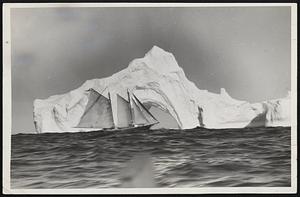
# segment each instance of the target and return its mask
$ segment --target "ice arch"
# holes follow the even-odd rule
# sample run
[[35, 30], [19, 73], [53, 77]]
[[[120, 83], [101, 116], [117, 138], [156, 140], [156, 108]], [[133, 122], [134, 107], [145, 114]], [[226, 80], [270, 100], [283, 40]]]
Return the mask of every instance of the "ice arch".
[[140, 89], [136, 89], [134, 92], [141, 101], [148, 109], [152, 108], [156, 108], [160, 110], [165, 113], [169, 114], [176, 122], [179, 128], [182, 128], [182, 123], [178, 114], [176, 110], [169, 99], [164, 93], [159, 91], [159, 90], [148, 89], [142, 88], [138, 88]]

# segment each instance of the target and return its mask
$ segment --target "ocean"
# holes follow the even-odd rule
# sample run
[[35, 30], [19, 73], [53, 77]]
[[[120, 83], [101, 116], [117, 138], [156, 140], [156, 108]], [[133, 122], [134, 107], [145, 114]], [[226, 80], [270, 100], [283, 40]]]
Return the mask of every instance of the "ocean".
[[[129, 173], [139, 165], [146, 165], [141, 171], [151, 171], [142, 178], [146, 179], [153, 175], [154, 187], [238, 187], [289, 187], [291, 183], [291, 127], [271, 127], [266, 128], [220, 129], [197, 129], [183, 130], [161, 129], [156, 130], [96, 131], [91, 132], [65, 133], [21, 134], [12, 135], [11, 174], [11, 189], [45, 189], [60, 188], [64, 189], [87, 188], [115, 188], [124, 186], [124, 172]], [[143, 155], [147, 158], [143, 164], [130, 165], [130, 161], [135, 161], [136, 155]]]

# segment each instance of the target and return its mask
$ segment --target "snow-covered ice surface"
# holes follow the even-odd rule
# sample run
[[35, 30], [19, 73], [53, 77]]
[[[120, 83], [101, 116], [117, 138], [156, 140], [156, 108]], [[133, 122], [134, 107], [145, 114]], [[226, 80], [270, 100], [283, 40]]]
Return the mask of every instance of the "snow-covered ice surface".
[[[233, 98], [227, 93], [225, 89], [221, 88], [220, 94], [211, 93], [206, 90], [201, 90], [196, 87], [194, 83], [188, 80], [183, 70], [177, 63], [173, 54], [169, 53], [158, 47], [154, 46], [143, 58], [133, 60], [126, 69], [120, 71], [107, 78], [88, 80], [80, 87], [65, 94], [59, 95], [55, 95], [43, 100], [39, 99], [34, 100], [34, 122], [37, 132], [67, 132], [79, 131], [75, 127], [79, 122], [87, 103], [88, 89], [94, 88], [108, 98], [108, 90], [111, 94], [112, 103], [115, 103], [115, 94], [117, 93], [127, 99], [127, 89], [135, 94], [142, 102], [147, 107], [155, 106], [169, 113], [177, 122], [181, 129], [187, 129], [196, 127], [200, 125], [199, 120], [202, 119], [203, 123], [206, 128], [238, 128], [258, 126], [290, 126], [290, 93], [287, 97], [258, 103], [250, 103], [246, 101], [237, 100]], [[202, 108], [201, 117], [199, 119], [199, 108]], [[114, 113], [116, 110], [116, 104], [112, 106]], [[117, 122], [117, 116], [115, 116], [113, 121]]]

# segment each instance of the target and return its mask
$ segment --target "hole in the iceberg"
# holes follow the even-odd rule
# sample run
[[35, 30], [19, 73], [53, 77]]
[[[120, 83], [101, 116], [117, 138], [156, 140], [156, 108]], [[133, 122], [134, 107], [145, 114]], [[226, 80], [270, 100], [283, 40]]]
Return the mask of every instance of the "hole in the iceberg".
[[180, 128], [177, 123], [177, 122], [169, 113], [158, 108], [153, 106], [151, 106], [150, 110], [149, 110], [159, 122], [159, 123], [151, 127], [151, 129], [157, 129], [162, 128], [171, 129], [178, 129]]

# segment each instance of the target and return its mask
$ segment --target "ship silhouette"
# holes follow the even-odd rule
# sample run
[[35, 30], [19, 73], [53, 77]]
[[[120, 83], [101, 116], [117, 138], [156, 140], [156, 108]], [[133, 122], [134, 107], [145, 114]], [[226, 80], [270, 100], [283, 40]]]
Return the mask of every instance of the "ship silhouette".
[[[150, 112], [137, 97], [134, 93], [130, 93], [127, 88], [127, 100], [118, 94], [116, 94], [117, 99], [116, 100], [117, 109], [116, 116], [114, 116], [112, 108], [112, 102], [110, 92], [108, 92], [108, 98], [103, 95], [103, 94], [92, 88], [86, 91], [90, 92], [89, 93], [88, 98], [88, 102], [85, 108], [85, 110], [78, 124], [75, 128], [81, 128], [94, 130], [116, 130], [139, 129], [148, 129], [152, 126], [159, 123], [159, 122]], [[114, 121], [114, 117], [117, 117], [117, 121]]]

